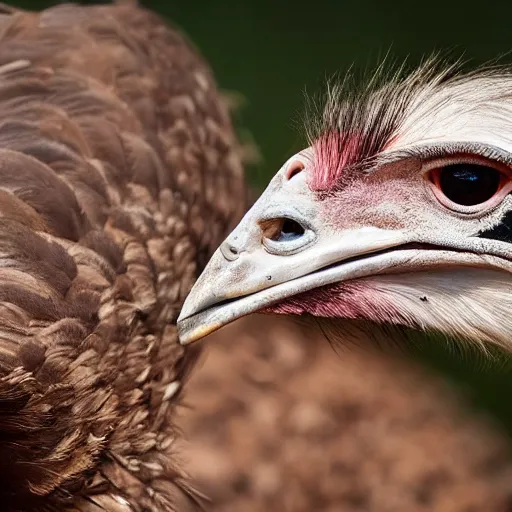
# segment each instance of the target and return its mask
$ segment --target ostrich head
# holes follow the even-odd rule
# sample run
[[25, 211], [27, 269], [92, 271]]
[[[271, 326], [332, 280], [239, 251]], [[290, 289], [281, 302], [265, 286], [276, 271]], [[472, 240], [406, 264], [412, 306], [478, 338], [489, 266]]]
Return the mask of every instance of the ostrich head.
[[512, 72], [500, 68], [463, 74], [453, 67], [440, 71], [430, 62], [408, 76], [398, 74], [382, 82], [374, 78], [361, 93], [348, 93], [346, 83], [328, 88], [326, 103], [305, 120], [310, 145], [287, 161], [245, 217], [217, 251], [186, 301], [179, 323], [182, 343], [193, 341], [244, 315], [254, 312], [268, 312], [339, 319], [341, 327], [357, 324], [369, 332], [386, 332], [391, 324], [403, 332], [437, 332], [461, 340], [512, 346], [512, 122]]

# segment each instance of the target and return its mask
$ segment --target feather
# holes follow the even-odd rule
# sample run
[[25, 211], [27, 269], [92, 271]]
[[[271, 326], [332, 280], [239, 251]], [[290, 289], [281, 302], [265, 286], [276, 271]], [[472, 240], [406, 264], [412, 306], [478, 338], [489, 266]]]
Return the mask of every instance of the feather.
[[418, 144], [429, 142], [485, 142], [512, 151], [510, 116], [510, 99], [512, 95], [512, 71], [506, 66], [487, 66], [465, 73], [461, 61], [449, 64], [434, 56], [427, 59], [411, 73], [405, 64], [398, 66], [388, 66], [385, 61], [362, 85], [350, 72], [342, 79], [335, 77], [328, 82], [325, 95], [321, 97], [306, 97], [306, 109], [303, 120], [304, 130], [309, 144], [316, 148], [310, 185], [312, 189], [321, 192], [333, 192], [351, 180], [352, 173], [375, 168], [392, 152], [405, 152]]
[[199, 498], [175, 460], [173, 417], [198, 350], [181, 348], [177, 341], [175, 322], [184, 298], [205, 262], [246, 206], [240, 151], [225, 107], [208, 66], [176, 30], [167, 26], [157, 16], [128, 2], [115, 5], [87, 7], [63, 4], [35, 14], [5, 7], [0, 22], [0, 414], [0, 497], [4, 511], [168, 511], [193, 507]]

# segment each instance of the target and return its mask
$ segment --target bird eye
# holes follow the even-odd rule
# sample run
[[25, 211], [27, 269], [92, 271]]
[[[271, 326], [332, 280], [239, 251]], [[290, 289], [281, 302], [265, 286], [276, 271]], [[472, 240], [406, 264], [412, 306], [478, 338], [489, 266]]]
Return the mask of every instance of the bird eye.
[[475, 164], [454, 164], [443, 167], [439, 174], [439, 185], [442, 192], [452, 201], [457, 204], [465, 206], [472, 206], [480, 204], [492, 198], [499, 188], [502, 173], [491, 167]]
[[435, 188], [436, 195], [443, 204], [448, 207], [475, 207], [486, 203], [498, 195], [504, 184], [510, 181], [509, 177], [503, 172], [497, 168], [482, 164], [476, 163], [452, 163], [432, 170], [430, 174], [430, 179]]

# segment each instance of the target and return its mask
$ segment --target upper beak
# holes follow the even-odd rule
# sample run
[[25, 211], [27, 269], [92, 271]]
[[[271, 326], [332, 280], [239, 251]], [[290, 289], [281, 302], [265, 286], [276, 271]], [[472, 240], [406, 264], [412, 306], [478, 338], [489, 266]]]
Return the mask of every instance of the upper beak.
[[[393, 264], [368, 257], [359, 259], [362, 255], [402, 245], [408, 241], [402, 232], [375, 228], [363, 228], [340, 231], [328, 226], [319, 210], [319, 203], [308, 187], [303, 172], [289, 181], [281, 170], [260, 198], [215, 253], [187, 298], [178, 319], [178, 328], [181, 344], [187, 344], [199, 339], [242, 316], [255, 312], [296, 294], [331, 283], [377, 273]], [[341, 262], [345, 264], [332, 266]]]

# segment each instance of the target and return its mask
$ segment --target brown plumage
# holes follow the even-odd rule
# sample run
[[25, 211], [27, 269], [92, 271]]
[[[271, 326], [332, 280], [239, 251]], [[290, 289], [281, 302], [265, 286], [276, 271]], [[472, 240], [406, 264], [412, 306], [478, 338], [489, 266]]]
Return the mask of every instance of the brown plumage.
[[129, 5], [82, 7], [65, 4], [34, 14], [3, 7], [0, 22], [0, 500], [3, 511], [165, 511], [194, 500], [194, 492], [174, 463], [172, 410], [179, 401], [182, 385], [196, 357], [195, 351], [182, 349], [177, 342], [175, 323], [181, 304], [205, 262], [241, 212], [244, 190], [240, 159], [229, 118], [207, 66], [176, 31], [167, 27], [156, 15]]

